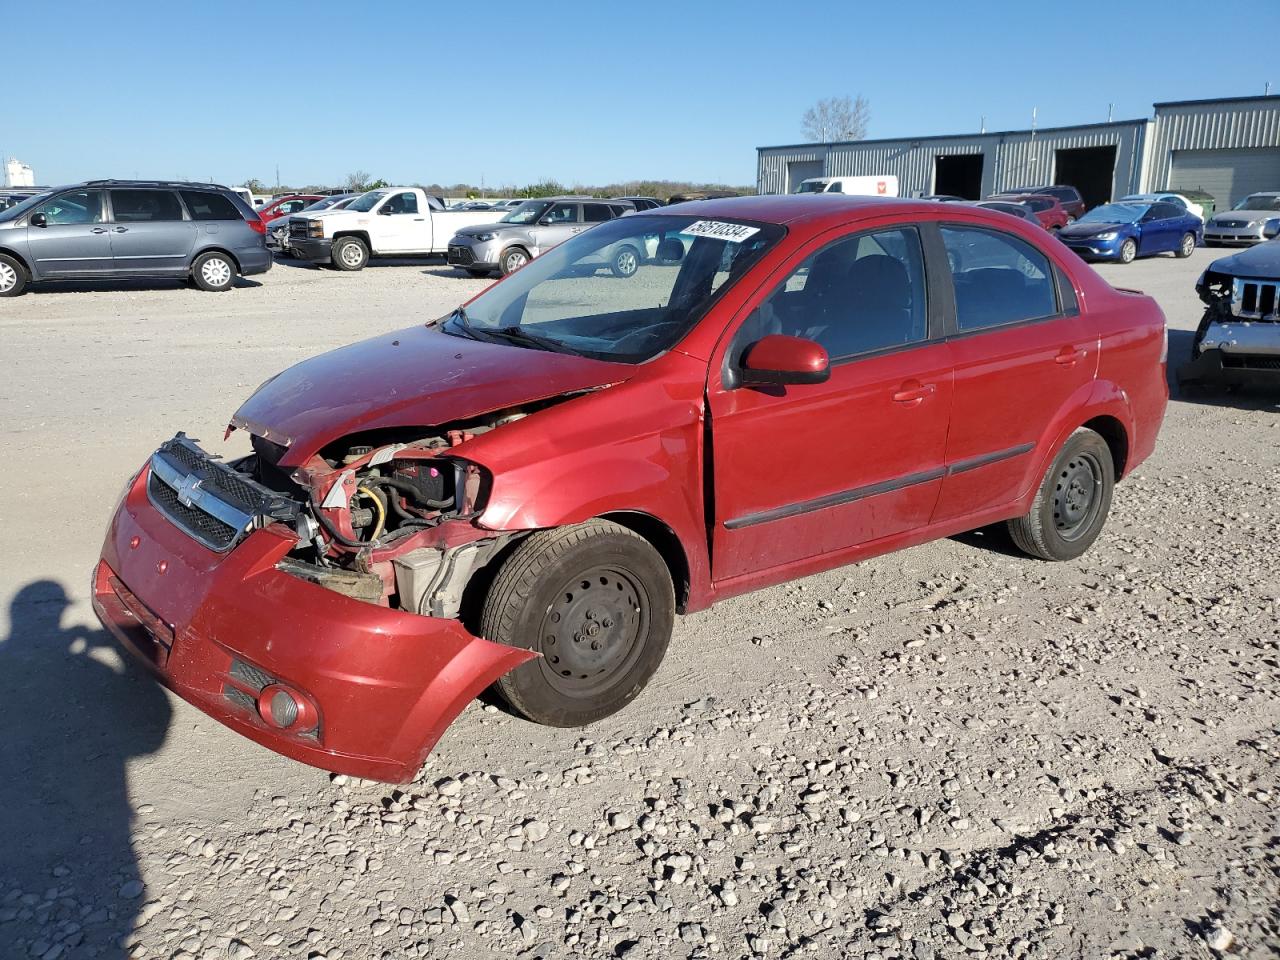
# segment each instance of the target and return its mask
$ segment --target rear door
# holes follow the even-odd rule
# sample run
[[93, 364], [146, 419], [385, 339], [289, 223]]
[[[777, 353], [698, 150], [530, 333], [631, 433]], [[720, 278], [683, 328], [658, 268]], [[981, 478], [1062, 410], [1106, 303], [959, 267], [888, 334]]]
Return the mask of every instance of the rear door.
[[138, 189], [114, 188], [109, 191], [111, 244], [114, 274], [125, 276], [140, 274], [182, 274], [188, 268], [196, 236], [196, 225], [188, 219], [175, 191], [164, 189]]
[[[108, 275], [112, 269], [111, 244], [103, 208], [103, 192], [99, 190], [78, 189], [61, 193], [49, 199], [30, 213], [26, 230], [28, 248], [38, 278]], [[45, 226], [31, 226], [31, 218], [43, 214]]]
[[946, 474], [934, 521], [947, 521], [1017, 500], [1035, 481], [1033, 452], [1060, 410], [1090, 390], [1097, 359], [1096, 344], [1079, 315], [1076, 297], [1064, 273], [1041, 251], [1020, 237], [984, 226], [942, 224], [941, 234], [951, 269], [954, 306], [948, 308], [949, 343], [954, 370], [954, 400], [946, 453]]
[[[936, 504], [943, 473], [952, 377], [947, 343], [930, 337], [930, 309], [921, 235], [913, 224], [858, 231], [834, 231], [805, 245], [745, 306], [722, 363], [716, 362], [707, 388], [711, 416], [714, 511], [711, 570], [717, 583], [751, 578], [776, 579], [777, 568], [862, 545], [926, 524]], [[831, 359], [830, 377], [826, 383], [775, 387], [737, 386], [734, 373], [754, 342], [773, 333], [805, 337], [824, 345]]]

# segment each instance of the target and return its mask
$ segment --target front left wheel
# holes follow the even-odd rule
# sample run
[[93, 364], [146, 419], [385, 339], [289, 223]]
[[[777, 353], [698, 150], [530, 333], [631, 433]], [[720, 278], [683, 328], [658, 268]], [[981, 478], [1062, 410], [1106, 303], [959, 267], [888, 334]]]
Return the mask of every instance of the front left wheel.
[[369, 248], [359, 237], [342, 237], [334, 242], [331, 249], [331, 263], [335, 268], [345, 271], [359, 271], [369, 262]]
[[17, 296], [24, 292], [28, 280], [26, 270], [20, 262], [8, 255], [0, 254], [0, 296], [6, 297]]
[[1119, 260], [1121, 263], [1128, 264], [1133, 262], [1137, 254], [1137, 243], [1131, 238], [1123, 240], [1119, 253]]
[[523, 540], [504, 562], [487, 593], [480, 616], [480, 635], [489, 640], [535, 651], [541, 655], [500, 678], [495, 685], [505, 701], [534, 722], [561, 727], [583, 726], [619, 711], [636, 697], [655, 673], [665, 654], [674, 622], [675, 600], [671, 576], [662, 558], [649, 542], [629, 529], [609, 521], [593, 520], [581, 524], [536, 532]]
[[218, 251], [211, 251], [200, 255], [193, 263], [191, 272], [192, 280], [199, 289], [214, 292], [229, 290], [233, 284], [238, 272], [235, 264], [228, 255]]
[[610, 265], [613, 274], [620, 278], [628, 278], [635, 275], [640, 265], [640, 255], [633, 246], [623, 246], [615, 254]]

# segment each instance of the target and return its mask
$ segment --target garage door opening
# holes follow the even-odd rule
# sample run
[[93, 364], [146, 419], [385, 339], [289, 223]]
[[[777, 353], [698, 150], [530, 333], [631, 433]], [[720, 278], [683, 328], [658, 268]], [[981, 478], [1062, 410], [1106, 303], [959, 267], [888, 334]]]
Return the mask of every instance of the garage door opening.
[[1054, 184], [1075, 186], [1081, 194], [1086, 206], [1090, 208], [1110, 201], [1112, 197], [1117, 150], [1115, 145], [1100, 147], [1056, 150]]
[[1175, 190], [1195, 189], [1207, 192], [1215, 198], [1217, 211], [1227, 209], [1253, 192], [1274, 190], [1280, 187], [1280, 147], [1263, 148], [1173, 151], [1168, 189]]
[[981, 199], [983, 164], [983, 154], [972, 154], [945, 156], [940, 155], [935, 158], [934, 194], [958, 196], [970, 200]]
[[786, 193], [794, 193], [799, 185], [803, 180], [824, 176], [824, 165], [822, 160], [815, 161], [792, 161], [787, 164], [787, 178]]

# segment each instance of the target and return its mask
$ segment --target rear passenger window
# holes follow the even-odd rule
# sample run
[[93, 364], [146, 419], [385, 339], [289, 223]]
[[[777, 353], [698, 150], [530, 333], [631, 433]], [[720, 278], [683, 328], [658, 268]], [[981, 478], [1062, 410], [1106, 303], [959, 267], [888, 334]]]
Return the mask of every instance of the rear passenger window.
[[802, 262], [749, 317], [740, 336], [746, 338], [744, 345], [776, 333], [809, 338], [821, 344], [833, 360], [925, 340], [927, 333], [927, 321], [924, 270], [919, 236], [914, 228], [900, 228], [853, 236], [825, 247]]
[[612, 219], [614, 215], [612, 206], [605, 204], [597, 204], [589, 203], [583, 205], [583, 216], [584, 222], [593, 223], [603, 222]]
[[111, 190], [110, 195], [112, 204], [114, 221], [118, 223], [180, 221], [184, 219], [182, 208], [175, 193], [163, 190]]
[[218, 193], [199, 191], [181, 191], [181, 196], [192, 219], [198, 221], [232, 221], [242, 219], [242, 214], [231, 199]]
[[941, 231], [954, 281], [957, 326], [963, 332], [1052, 316], [1058, 313], [1057, 297], [1048, 258], [1019, 238], [989, 230], [945, 225]]

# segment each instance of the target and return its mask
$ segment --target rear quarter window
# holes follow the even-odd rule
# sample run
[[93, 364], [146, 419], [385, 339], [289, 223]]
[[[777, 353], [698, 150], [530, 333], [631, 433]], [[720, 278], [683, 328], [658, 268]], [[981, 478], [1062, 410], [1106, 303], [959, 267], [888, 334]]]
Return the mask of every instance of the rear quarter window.
[[242, 220], [242, 215], [230, 198], [217, 193], [202, 191], [179, 191], [193, 221], [213, 221]]

